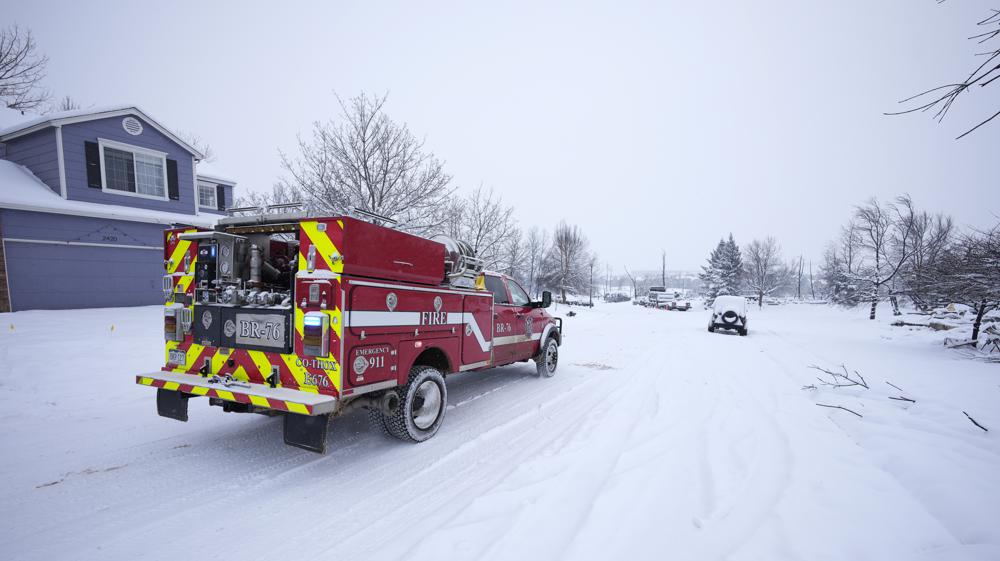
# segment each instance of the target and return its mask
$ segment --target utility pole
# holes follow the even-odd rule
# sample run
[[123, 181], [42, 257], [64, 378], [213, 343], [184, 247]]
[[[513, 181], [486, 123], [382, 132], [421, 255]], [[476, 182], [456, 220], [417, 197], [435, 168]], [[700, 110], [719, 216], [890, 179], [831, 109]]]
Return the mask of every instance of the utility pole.
[[624, 268], [627, 276], [631, 282], [633, 287], [633, 291], [632, 296], [634, 300], [637, 296], [637, 287], [636, 278], [631, 274], [627, 266]]
[[802, 297], [802, 288], [803, 266], [803, 257], [800, 253], [800, 260], [798, 265], [797, 284], [797, 299], [801, 301]]
[[809, 277], [811, 296], [814, 301], [816, 297], [815, 294], [813, 279], [812, 263], [810, 259], [809, 266]]
[[665, 250], [661, 249], [661, 282], [663, 287], [666, 288], [666, 268], [665, 261], [666, 255]]
[[590, 285], [589, 304], [591, 308], [593, 305], [593, 276], [595, 261], [592, 259], [590, 263], [590, 280], [589, 287]]

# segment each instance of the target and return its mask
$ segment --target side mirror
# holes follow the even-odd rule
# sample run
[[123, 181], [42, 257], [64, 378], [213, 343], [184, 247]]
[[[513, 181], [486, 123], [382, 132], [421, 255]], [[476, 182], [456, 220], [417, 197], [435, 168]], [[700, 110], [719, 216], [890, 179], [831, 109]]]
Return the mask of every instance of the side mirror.
[[543, 291], [542, 296], [541, 307], [546, 308], [550, 307], [552, 299], [551, 292], [549, 291]]

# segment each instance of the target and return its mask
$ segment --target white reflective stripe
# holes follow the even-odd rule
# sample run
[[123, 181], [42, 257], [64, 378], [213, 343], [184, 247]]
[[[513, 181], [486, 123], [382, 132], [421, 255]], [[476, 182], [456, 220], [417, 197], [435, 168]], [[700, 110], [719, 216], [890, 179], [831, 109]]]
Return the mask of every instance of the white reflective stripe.
[[5, 238], [6, 242], [28, 243], [39, 244], [76, 246], [95, 247], [108, 247], [113, 248], [136, 249], [163, 251], [163, 247], [133, 245], [106, 243], [98, 243], [51, 240], [24, 239], [10, 238]]
[[490, 362], [488, 361], [480, 361], [482, 362], [471, 363], [460, 366], [459, 371], [466, 371], [489, 366]]
[[482, 352], [489, 352], [491, 349], [491, 343], [486, 340], [473, 313], [454, 313], [448, 312], [448, 319], [449, 323], [460, 323], [469, 325], [480, 346]]
[[[371, 327], [391, 327], [396, 326], [421, 327], [420, 318], [421, 312], [357, 311], [348, 311], [345, 315], [343, 326], [352, 328]], [[484, 336], [473, 313], [447, 312], [446, 325], [469, 325], [482, 351], [489, 352], [491, 345]]]
[[498, 346], [520, 343], [538, 340], [541, 338], [541, 333], [529, 335], [518, 335], [499, 337], [494, 337], [494, 344]]
[[488, 291], [476, 291], [456, 289], [441, 289], [418, 287], [356, 280], [352, 279], [348, 282], [352, 285], [365, 286], [401, 290], [436, 293], [447, 294], [454, 294], [472, 296], [492, 297], [492, 292]]
[[363, 327], [416, 326], [420, 326], [420, 312], [400, 312], [378, 311], [349, 311], [344, 319], [344, 325], [351, 327]]

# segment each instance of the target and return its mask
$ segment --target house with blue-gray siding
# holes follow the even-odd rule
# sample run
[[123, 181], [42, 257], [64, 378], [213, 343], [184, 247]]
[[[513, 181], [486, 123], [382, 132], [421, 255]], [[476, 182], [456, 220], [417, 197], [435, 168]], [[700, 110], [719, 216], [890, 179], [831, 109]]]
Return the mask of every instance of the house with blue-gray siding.
[[30, 309], [56, 309], [144, 305], [162, 302], [163, 229], [176, 224], [211, 228], [232, 204], [236, 182], [202, 163], [202, 153], [135, 106], [120, 106], [111, 108], [68, 111], [31, 118], [11, 118], [10, 111], [0, 116], [0, 312]]

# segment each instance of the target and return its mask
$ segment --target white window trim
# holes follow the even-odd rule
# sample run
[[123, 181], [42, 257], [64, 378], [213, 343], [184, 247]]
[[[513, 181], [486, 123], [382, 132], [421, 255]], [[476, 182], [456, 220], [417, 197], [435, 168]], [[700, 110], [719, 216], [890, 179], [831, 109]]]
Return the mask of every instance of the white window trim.
[[[101, 138], [98, 138], [102, 185], [102, 192], [117, 195], [127, 196], [162, 201], [169, 201], [169, 178], [167, 172], [167, 153], [118, 142]], [[158, 157], [162, 163], [164, 182], [164, 196], [151, 195], [142, 193], [117, 190], [108, 188], [105, 166], [105, 147], [136, 153], [140, 153], [152, 157]], [[136, 176], [136, 184], [138, 187], [138, 179]]]
[[198, 181], [197, 184], [198, 189], [197, 198], [200, 209], [202, 205], [200, 198], [201, 187], [208, 187], [212, 192], [213, 203], [210, 205], [205, 205], [205, 208], [212, 210], [218, 210], [217, 190], [218, 184], [216, 184], [204, 181]]
[[196, 215], [200, 209], [198, 198], [199, 198], [199, 192], [197, 170], [197, 166], [198, 160], [193, 156], [191, 157], [192, 169], [192, 178], [193, 186], [194, 206]]
[[59, 176], [60, 195], [63, 199], [67, 199], [67, 189], [63, 143], [62, 125], [57, 125], [55, 129], [57, 149], [57, 160]]

